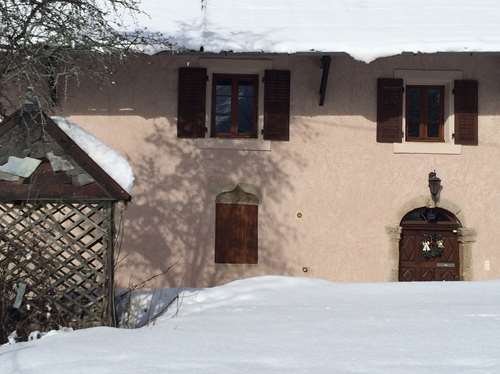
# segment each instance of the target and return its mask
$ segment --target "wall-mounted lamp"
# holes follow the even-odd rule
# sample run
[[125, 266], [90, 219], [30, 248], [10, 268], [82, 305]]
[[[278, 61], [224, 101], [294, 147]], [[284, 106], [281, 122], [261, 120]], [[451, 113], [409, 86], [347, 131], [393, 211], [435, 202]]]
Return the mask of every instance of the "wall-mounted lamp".
[[432, 199], [436, 205], [439, 200], [439, 196], [442, 189], [441, 180], [439, 177], [437, 177], [436, 171], [434, 171], [429, 173], [428, 182], [428, 184]]

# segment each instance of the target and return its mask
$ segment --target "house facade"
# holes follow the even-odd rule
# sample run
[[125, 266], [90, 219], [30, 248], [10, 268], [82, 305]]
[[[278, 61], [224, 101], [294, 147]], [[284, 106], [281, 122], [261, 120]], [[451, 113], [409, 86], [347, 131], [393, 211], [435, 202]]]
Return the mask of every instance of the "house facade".
[[134, 170], [136, 181], [131, 202], [124, 215], [117, 281], [124, 286], [163, 273], [154, 279], [154, 286], [209, 286], [244, 277], [268, 274], [320, 277], [336, 281], [486, 280], [500, 277], [500, 250], [497, 239], [499, 223], [500, 149], [499, 83], [500, 55], [492, 53], [451, 53], [401, 54], [367, 63], [358, 61], [344, 53], [183, 53], [133, 57], [118, 67], [110, 85], [81, 81], [80, 86], [68, 88], [66, 100], [62, 103], [60, 112], [127, 156]]

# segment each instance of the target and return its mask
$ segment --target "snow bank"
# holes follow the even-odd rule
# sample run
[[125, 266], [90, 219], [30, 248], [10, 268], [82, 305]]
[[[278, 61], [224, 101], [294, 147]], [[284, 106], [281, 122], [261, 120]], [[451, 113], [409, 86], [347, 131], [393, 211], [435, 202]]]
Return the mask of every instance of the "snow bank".
[[[122, 290], [118, 292], [116, 307], [118, 320], [121, 327], [132, 328], [142, 327], [153, 322], [161, 315], [171, 315], [171, 313], [176, 313], [176, 308], [174, 304], [178, 301], [179, 293], [184, 289], [172, 288], [167, 289], [148, 289]], [[167, 310], [168, 306], [172, 306], [171, 310]]]
[[133, 187], [134, 177], [132, 169], [125, 157], [118, 152], [103, 143], [91, 134], [87, 132], [76, 124], [63, 117], [52, 117], [58, 126], [90, 156], [93, 160], [125, 190], [130, 193]]
[[264, 277], [244, 280], [209, 289], [182, 291], [175, 306], [178, 313], [171, 311], [154, 325], [134, 330], [99, 328], [50, 335], [38, 341], [0, 347], [0, 374], [58, 374], [91, 373], [150, 374], [154, 373], [183, 374], [273, 373], [358, 374], [433, 374], [500, 373], [500, 281], [487, 282], [336, 284], [321, 280], [278, 277]]
[[286, 53], [316, 51], [333, 52], [346, 52], [357, 59], [368, 62], [380, 57], [395, 55], [404, 52], [429, 52], [500, 51], [500, 29], [498, 25], [499, 3], [495, 0], [439, 0], [423, 2], [404, 0], [225, 0], [182, 0], [182, 7], [177, 0], [142, 0], [140, 7], [150, 16], [140, 16], [130, 28], [146, 28], [151, 31], [164, 33], [180, 46], [196, 50], [203, 46], [206, 51], [218, 52], [222, 50], [238, 52], [282, 52]]

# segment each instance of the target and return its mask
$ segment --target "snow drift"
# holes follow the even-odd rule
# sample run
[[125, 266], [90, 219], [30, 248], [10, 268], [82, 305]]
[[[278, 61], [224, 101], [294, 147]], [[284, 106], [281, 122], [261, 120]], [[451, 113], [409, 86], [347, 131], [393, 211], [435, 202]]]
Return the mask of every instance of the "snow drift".
[[[210, 289], [183, 291], [167, 313], [150, 326], [134, 330], [98, 328], [49, 335], [38, 341], [0, 346], [0, 374], [58, 374], [91, 373], [150, 374], [154, 373], [183, 374], [205, 373], [209, 374], [248, 373], [306, 373], [329, 374], [335, 373], [378, 374], [396, 373], [425, 374], [500, 373], [500, 281], [487, 282], [340, 284], [314, 279], [275, 277], [262, 277], [239, 281]], [[143, 296], [145, 309], [152, 307]]]

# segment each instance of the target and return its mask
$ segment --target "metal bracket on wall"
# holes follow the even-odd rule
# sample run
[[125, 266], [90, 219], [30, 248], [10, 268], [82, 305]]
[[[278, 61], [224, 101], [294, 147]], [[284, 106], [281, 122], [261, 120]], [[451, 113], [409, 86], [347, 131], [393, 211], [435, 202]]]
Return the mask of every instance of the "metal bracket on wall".
[[319, 94], [320, 95], [319, 104], [321, 106], [325, 105], [324, 104], [326, 93], [328, 81], [329, 72], [330, 68], [331, 58], [330, 56], [325, 55], [321, 57], [321, 68], [322, 72], [321, 79]]

